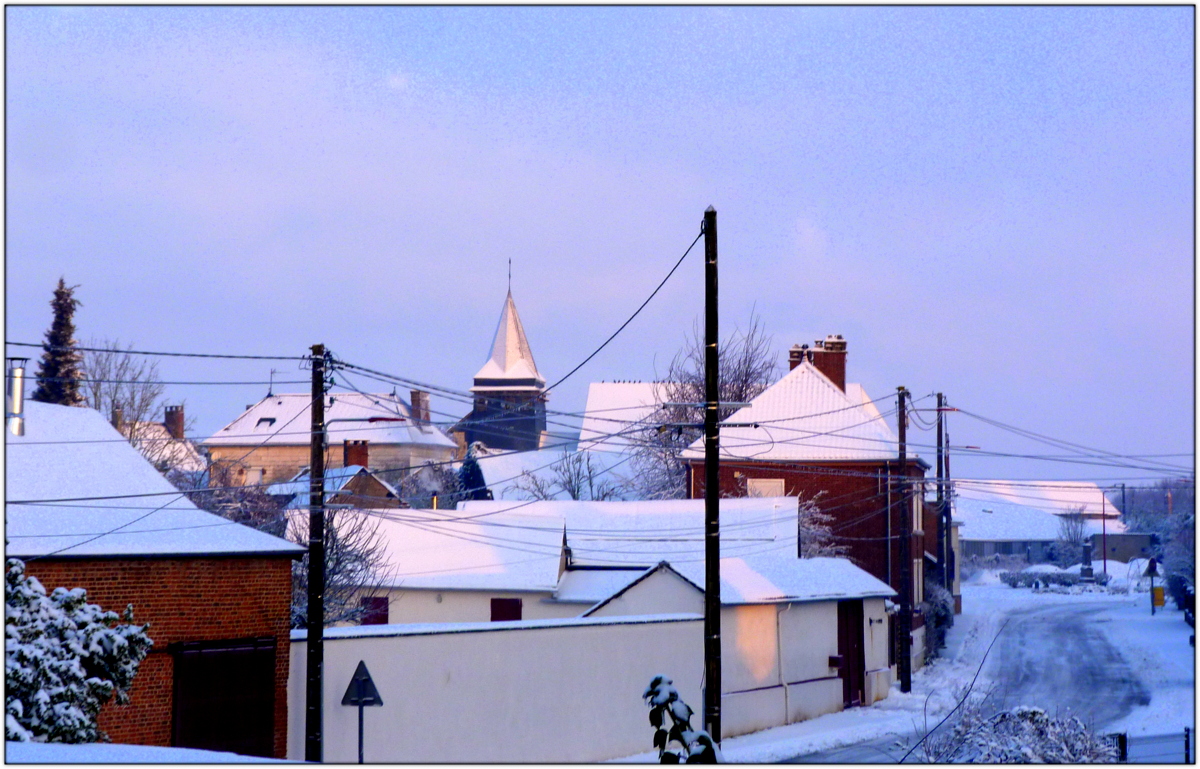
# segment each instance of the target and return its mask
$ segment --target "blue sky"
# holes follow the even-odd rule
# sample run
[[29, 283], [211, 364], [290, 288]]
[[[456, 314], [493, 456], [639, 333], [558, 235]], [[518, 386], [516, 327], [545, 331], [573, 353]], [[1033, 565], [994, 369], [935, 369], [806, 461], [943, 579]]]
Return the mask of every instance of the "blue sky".
[[[319, 341], [348, 361], [461, 390], [486, 358], [512, 258], [514, 295], [540, 369], [552, 381], [571, 369], [632, 312], [694, 238], [705, 206], [719, 210], [722, 328], [727, 332], [758, 312], [783, 361], [788, 346], [841, 332], [849, 342], [849, 377], [880, 398], [903, 384], [918, 395], [941, 390], [953, 405], [1049, 435], [1123, 454], [1191, 452], [1194, 418], [1194, 12], [1190, 7], [916, 8], [159, 8], [8, 7], [7, 14], [6, 322], [8, 340], [38, 341], [50, 321], [48, 299], [59, 275], [80, 286], [79, 336], [118, 338], [146, 349], [298, 355]], [[578, 412], [593, 379], [650, 379], [663, 369], [702, 311], [702, 266], [697, 253], [620, 338], [551, 396], [552, 408]], [[201, 435], [213, 432], [266, 392], [265, 387], [177, 387]], [[954, 471], [974, 477], [1116, 478], [1113, 468], [962, 457]], [[288, 380], [304, 378], [291, 365], [165, 361], [164, 379], [265, 379], [272, 365]], [[1003, 452], [1058, 453], [952, 416], [953, 440]], [[461, 415], [461, 405], [434, 398], [433, 408]]]

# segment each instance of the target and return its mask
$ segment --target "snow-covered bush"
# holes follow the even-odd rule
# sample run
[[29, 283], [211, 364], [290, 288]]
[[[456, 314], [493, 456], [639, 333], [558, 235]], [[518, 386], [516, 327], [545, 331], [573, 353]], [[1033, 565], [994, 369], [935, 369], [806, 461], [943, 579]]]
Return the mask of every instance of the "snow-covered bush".
[[1021, 706], [992, 715], [985, 715], [982, 707], [977, 703], [965, 706], [961, 715], [947, 732], [929, 741], [925, 759], [932, 763], [1115, 763], [1118, 759], [1117, 749], [1102, 736], [1095, 733], [1076, 716], [1053, 718], [1040, 708]]
[[100, 707], [115, 696], [117, 702], [128, 702], [128, 692], [139, 665], [153, 644], [145, 632], [148, 625], [132, 625], [132, 606], [127, 607], [123, 617], [86, 601], [86, 590], [58, 588], [48, 595], [38, 579], [26, 576], [24, 562], [10, 558], [6, 564], [5, 646], [6, 687], [6, 740], [73, 743], [94, 742], [106, 739], [96, 724]]
[[[670, 678], [660, 675], [654, 677], [642, 695], [650, 709], [649, 717], [651, 725], [656, 729], [653, 740], [654, 747], [659, 750], [659, 761], [664, 764], [691, 763], [723, 763], [723, 758], [719, 748], [712, 740], [708, 732], [704, 730], [693, 730], [689, 721], [694, 712], [680, 697]], [[667, 729], [666, 722], [669, 717], [672, 725]], [[669, 746], [673, 743], [680, 747], [673, 749]]]
[[[1027, 571], [1017, 572], [1002, 572], [999, 576], [1002, 581], [1011, 587], [1033, 587], [1035, 582], [1039, 583], [1043, 586], [1061, 586], [1068, 587], [1080, 584], [1082, 577], [1078, 572], [1031, 572]], [[1095, 584], [1103, 585], [1108, 582], [1109, 576], [1097, 571], [1094, 575]]]
[[927, 582], [925, 586], [925, 599], [920, 606], [924, 615], [926, 628], [925, 639], [925, 658], [927, 662], [938, 656], [938, 652], [944, 645], [947, 630], [954, 624], [954, 600], [952, 594], [941, 585], [935, 582]]

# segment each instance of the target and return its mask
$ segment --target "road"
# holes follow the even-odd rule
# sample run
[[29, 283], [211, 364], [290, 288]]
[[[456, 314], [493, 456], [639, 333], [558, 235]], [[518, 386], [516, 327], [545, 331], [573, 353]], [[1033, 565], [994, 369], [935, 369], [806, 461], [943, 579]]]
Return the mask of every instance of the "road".
[[[995, 682], [990, 705], [993, 711], [1023, 705], [1038, 706], [1053, 715], [1075, 714], [1099, 731], [1150, 701], [1149, 693], [1101, 630], [1101, 624], [1109, 621], [1098, 604], [1057, 605], [1015, 608], [1008, 612], [1008, 622], [987, 659], [980, 679]], [[788, 763], [895, 763], [921, 735], [892, 735], [892, 736], [792, 758]]]

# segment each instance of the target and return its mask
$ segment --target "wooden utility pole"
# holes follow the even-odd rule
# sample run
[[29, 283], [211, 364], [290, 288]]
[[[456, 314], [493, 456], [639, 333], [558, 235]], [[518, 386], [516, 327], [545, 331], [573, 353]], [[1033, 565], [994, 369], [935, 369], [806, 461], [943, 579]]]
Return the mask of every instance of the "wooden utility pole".
[[900, 649], [898, 663], [901, 691], [906, 693], [911, 691], [911, 646], [913, 595], [913, 584], [911, 547], [912, 529], [912, 512], [910, 508], [906, 452], [906, 410], [905, 403], [906, 391], [904, 387], [898, 387], [899, 486], [897, 498], [901, 513], [900, 538], [900, 597], [901, 601], [898, 634]]
[[325, 578], [324, 462], [326, 437], [324, 408], [325, 388], [325, 349], [323, 345], [312, 345], [312, 380], [310, 478], [310, 509], [308, 555], [307, 596], [306, 680], [305, 761], [321, 763], [323, 759], [322, 737], [322, 699], [324, 600]]
[[719, 402], [717, 228], [715, 208], [709, 206], [704, 213], [705, 261], [705, 406], [704, 417], [705, 477], [705, 550], [706, 566], [704, 635], [704, 727], [716, 744], [721, 741], [721, 648], [720, 625], [719, 468], [718, 406]]
[[944, 437], [943, 424], [944, 414], [943, 410], [944, 402], [944, 397], [942, 393], [937, 393], [937, 455], [936, 459], [937, 487], [937, 555], [942, 574], [942, 586], [951, 591], [952, 580], [949, 571], [948, 554], [950, 549], [949, 538], [949, 522], [945, 515], [946, 507], [944, 484], [945, 475], [944, 468]]

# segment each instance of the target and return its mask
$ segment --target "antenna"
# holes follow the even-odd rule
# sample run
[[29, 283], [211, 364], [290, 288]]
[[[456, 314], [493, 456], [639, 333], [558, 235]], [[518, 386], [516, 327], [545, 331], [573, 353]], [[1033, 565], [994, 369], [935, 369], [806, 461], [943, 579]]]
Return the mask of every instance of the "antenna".
[[508, 260], [508, 293], [511, 293], [511, 276], [512, 270], [511, 271], [512, 262], [511, 256]]
[[267, 397], [273, 397], [273, 377], [277, 370], [273, 368], [270, 371], [270, 380], [268, 392]]

